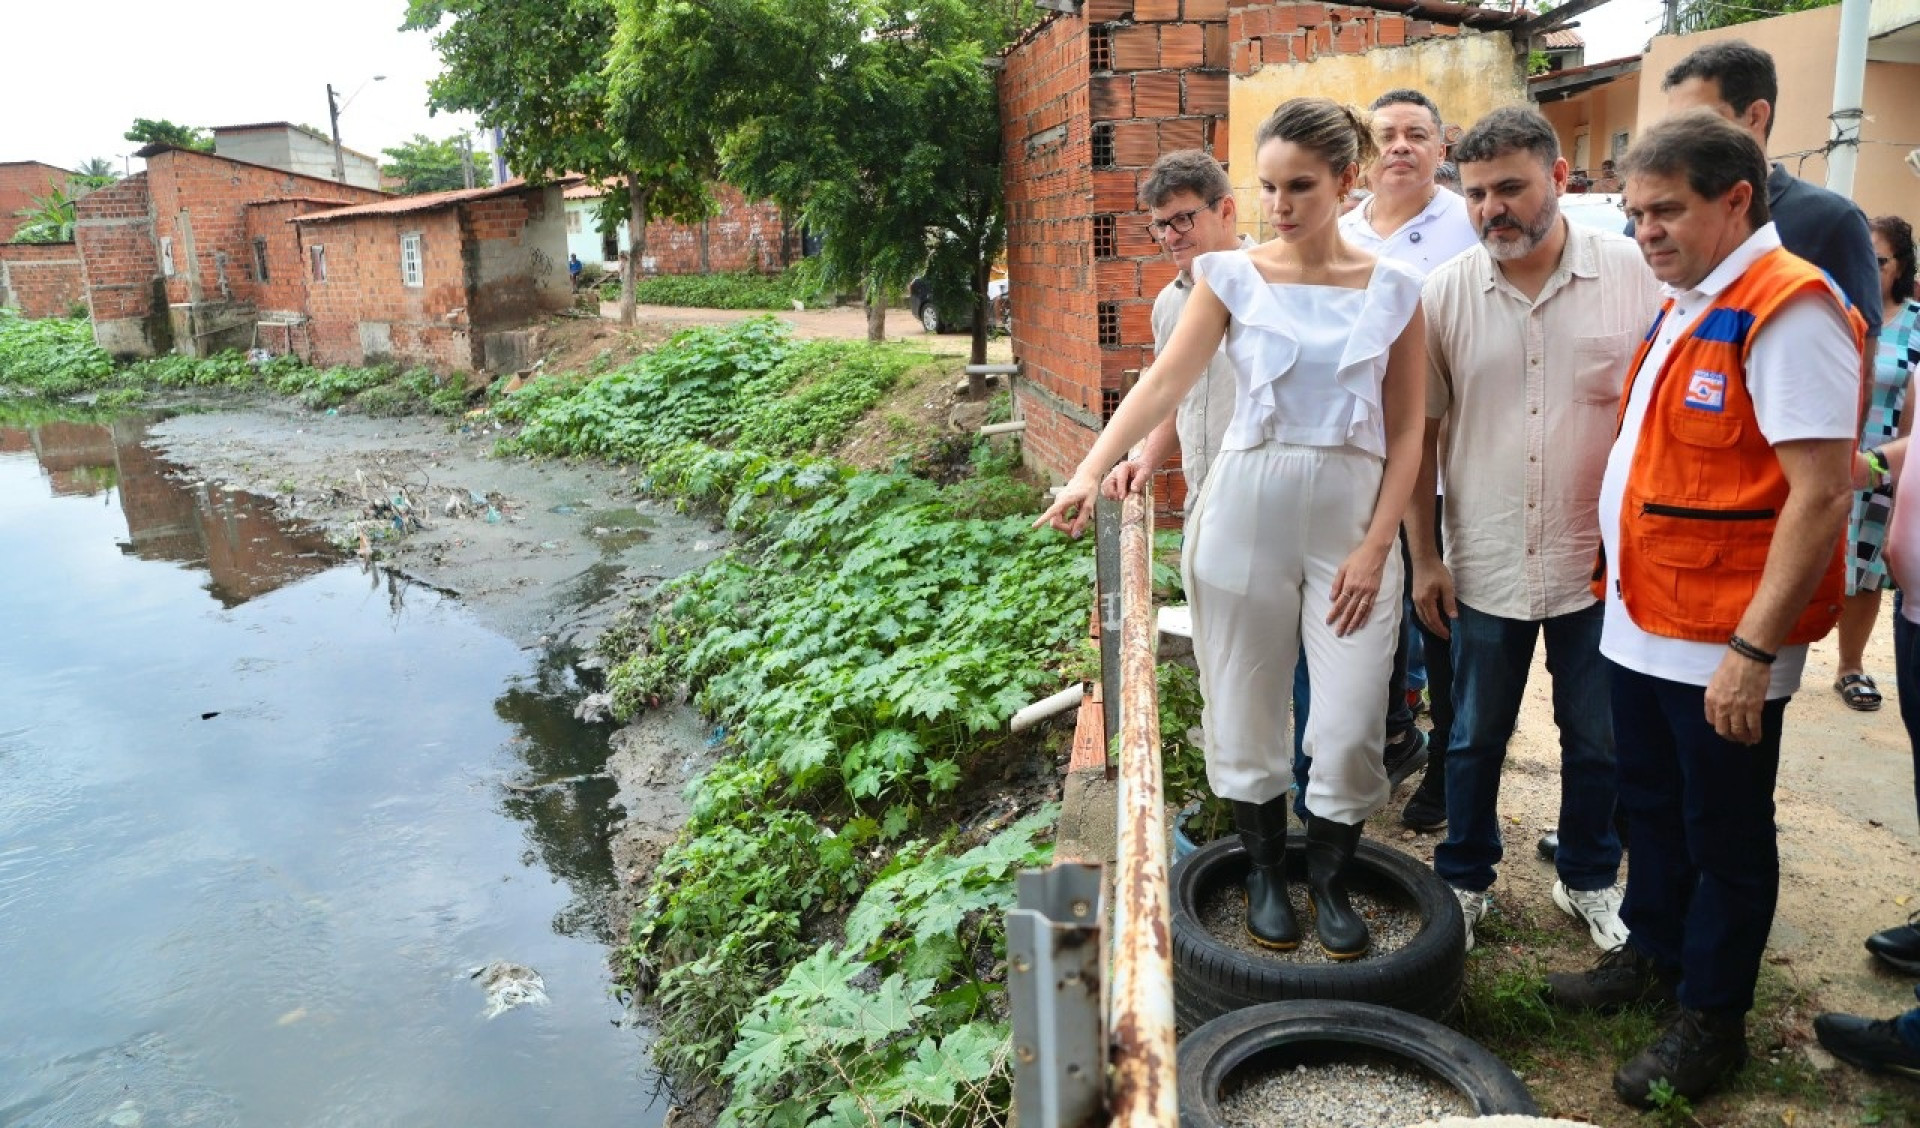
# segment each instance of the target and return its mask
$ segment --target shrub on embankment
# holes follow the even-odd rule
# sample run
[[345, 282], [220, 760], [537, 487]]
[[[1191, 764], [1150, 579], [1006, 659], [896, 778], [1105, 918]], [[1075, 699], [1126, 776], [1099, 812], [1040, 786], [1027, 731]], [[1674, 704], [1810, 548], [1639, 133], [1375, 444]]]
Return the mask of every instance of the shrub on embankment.
[[[832, 304], [832, 296], [819, 281], [817, 270], [808, 265], [810, 259], [776, 274], [733, 272], [643, 277], [636, 282], [635, 301], [644, 304], [715, 309], [781, 311], [792, 309], [796, 302], [808, 307], [824, 307]], [[616, 302], [621, 295], [618, 276], [601, 284], [602, 299]]]
[[684, 686], [727, 733], [728, 756], [695, 787], [690, 824], [659, 865], [629, 945], [636, 983], [660, 1009], [655, 1060], [675, 1074], [729, 1086], [725, 1125], [866, 1124], [902, 1117], [940, 1126], [1002, 1121], [1009, 1098], [1002, 923], [1017, 868], [1045, 861], [1050, 815], [982, 817], [961, 796], [1003, 766], [1004, 724], [1014, 709], [1058, 684], [1061, 660], [1084, 628], [1092, 566], [1088, 545], [1028, 530], [1040, 493], [1017, 477], [1012, 456], [976, 447], [972, 474], [947, 487], [909, 472], [863, 473], [805, 452], [832, 447], [916, 354], [863, 344], [794, 343], [765, 321], [687, 334], [622, 371], [582, 386], [542, 380], [499, 404], [500, 414], [526, 423], [508, 450], [606, 457], [638, 463], [649, 491], [724, 516], [739, 545], [716, 563], [667, 585], [643, 608], [651, 617], [609, 641], [616, 712], [627, 716]]
[[297, 398], [314, 409], [338, 408], [382, 415], [417, 413], [456, 414], [465, 409], [466, 389], [459, 378], [442, 378], [423, 368], [401, 371], [387, 366], [314, 368], [291, 356], [270, 357], [256, 362], [233, 350], [204, 358], [167, 355], [120, 365], [94, 342], [91, 326], [85, 319], [24, 319], [0, 308], [0, 385], [31, 395], [55, 398], [92, 394], [110, 396], [123, 404], [155, 391], [217, 388], [268, 391]]

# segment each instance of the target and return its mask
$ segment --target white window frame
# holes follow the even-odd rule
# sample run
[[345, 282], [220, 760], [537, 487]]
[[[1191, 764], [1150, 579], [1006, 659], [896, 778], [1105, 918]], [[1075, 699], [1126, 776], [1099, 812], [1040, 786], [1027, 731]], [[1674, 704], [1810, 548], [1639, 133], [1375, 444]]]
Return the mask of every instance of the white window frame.
[[410, 288], [420, 288], [424, 286], [424, 259], [423, 236], [418, 232], [402, 234], [400, 238], [400, 255], [401, 275], [403, 286]]
[[323, 283], [327, 282], [327, 268], [324, 244], [315, 244], [309, 247], [309, 258], [311, 277], [314, 282]]
[[173, 251], [173, 241], [171, 237], [162, 237], [159, 242], [160, 265], [163, 277], [170, 278], [176, 276], [176, 270]]

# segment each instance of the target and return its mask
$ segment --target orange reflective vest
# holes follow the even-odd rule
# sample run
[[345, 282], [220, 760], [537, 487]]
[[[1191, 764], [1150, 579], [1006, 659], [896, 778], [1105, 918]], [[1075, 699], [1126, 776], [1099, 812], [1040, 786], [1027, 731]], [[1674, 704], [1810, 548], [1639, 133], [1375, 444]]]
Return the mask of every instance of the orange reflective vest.
[[[1761, 431], [1745, 379], [1751, 341], [1788, 300], [1808, 290], [1830, 295], [1847, 316], [1857, 347], [1864, 346], [1865, 324], [1819, 269], [1778, 247], [1765, 254], [1724, 290], [1672, 349], [1657, 374], [1625, 486], [1614, 580], [1629, 617], [1642, 631], [1664, 637], [1725, 644], [1756, 592], [1789, 486], [1771, 445]], [[1839, 537], [1811, 600], [1792, 625], [1785, 642], [1800, 645], [1823, 637], [1838, 620], [1844, 595], [1844, 536]], [[1622, 423], [1642, 364], [1673, 304], [1670, 298], [1636, 353], [1619, 403]], [[1605, 560], [1593, 579], [1595, 595], [1605, 598]]]

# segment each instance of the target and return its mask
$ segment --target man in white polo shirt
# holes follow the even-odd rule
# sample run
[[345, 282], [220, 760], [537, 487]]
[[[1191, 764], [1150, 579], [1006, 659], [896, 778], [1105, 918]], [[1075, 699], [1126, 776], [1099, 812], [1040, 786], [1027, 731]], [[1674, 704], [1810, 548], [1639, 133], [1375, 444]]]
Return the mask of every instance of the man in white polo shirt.
[[[1607, 951], [1626, 940], [1616, 884], [1622, 849], [1613, 828], [1615, 766], [1605, 667], [1599, 648], [1603, 609], [1589, 588], [1599, 537], [1597, 500], [1625, 368], [1660, 303], [1659, 285], [1631, 239], [1568, 222], [1557, 206], [1570, 174], [1551, 124], [1531, 107], [1513, 106], [1485, 115], [1454, 147], [1470, 215], [1481, 233], [1480, 245], [1431, 272], [1422, 293], [1429, 320], [1428, 426], [1421, 476], [1406, 518], [1417, 614], [1434, 634], [1453, 640], [1455, 716], [1445, 760], [1448, 835], [1435, 851], [1434, 865], [1462, 903], [1470, 948], [1475, 925], [1487, 911], [1503, 845], [1496, 803], [1508, 743], [1514, 732], [1536, 644], [1543, 636], [1561, 750], [1560, 843], [1553, 897]], [[1443, 425], [1451, 434], [1443, 465], [1448, 485], [1444, 563], [1435, 547], [1429, 506]]]

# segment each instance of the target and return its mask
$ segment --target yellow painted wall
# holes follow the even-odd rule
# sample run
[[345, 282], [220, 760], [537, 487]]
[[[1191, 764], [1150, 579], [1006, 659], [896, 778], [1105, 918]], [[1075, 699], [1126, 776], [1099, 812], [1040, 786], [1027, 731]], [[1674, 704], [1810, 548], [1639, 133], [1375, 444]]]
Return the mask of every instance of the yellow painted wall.
[[[1636, 131], [1641, 74], [1633, 73], [1569, 98], [1540, 106], [1541, 111], [1554, 126], [1564, 155], [1575, 172], [1584, 169], [1597, 177], [1601, 161], [1612, 155], [1611, 140], [1614, 133], [1627, 132], [1630, 142]], [[1578, 137], [1588, 136], [1588, 152], [1585, 166], [1576, 161]]]
[[1327, 95], [1364, 109], [1378, 95], [1394, 88], [1411, 87], [1424, 91], [1438, 103], [1451, 135], [1455, 125], [1468, 126], [1492, 108], [1526, 101], [1524, 82], [1506, 33], [1464, 33], [1426, 40], [1403, 47], [1381, 48], [1359, 55], [1328, 55], [1307, 63], [1269, 64], [1248, 75], [1235, 75], [1230, 88], [1228, 131], [1228, 169], [1238, 205], [1241, 231], [1264, 241], [1271, 233], [1259, 209], [1257, 174], [1252, 161], [1254, 132], [1273, 109], [1290, 97]]
[[[1823, 147], [1828, 137], [1840, 8], [1836, 5], [1690, 35], [1655, 37], [1645, 58], [1637, 116], [1641, 130], [1664, 115], [1667, 104], [1660, 82], [1666, 71], [1698, 46], [1729, 39], [1743, 39], [1774, 56], [1780, 90], [1768, 151], [1792, 172], [1816, 184], [1824, 184], [1828, 172], [1824, 155], [1800, 156]], [[1869, 61], [1862, 101], [1867, 114], [1852, 197], [1869, 216], [1893, 213], [1920, 220], [1920, 180], [1901, 163], [1907, 151], [1920, 141], [1913, 107], [1920, 106], [1920, 64]]]

